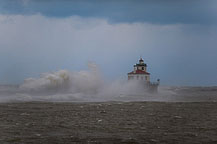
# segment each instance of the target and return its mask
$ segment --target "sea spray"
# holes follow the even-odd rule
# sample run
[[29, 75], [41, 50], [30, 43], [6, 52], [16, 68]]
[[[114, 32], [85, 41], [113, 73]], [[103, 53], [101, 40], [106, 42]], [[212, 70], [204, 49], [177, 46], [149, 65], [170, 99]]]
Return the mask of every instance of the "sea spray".
[[94, 63], [88, 63], [88, 70], [86, 71], [74, 72], [70, 72], [66, 70], [60, 70], [56, 72], [46, 73], [41, 74], [40, 78], [29, 78], [25, 80], [24, 79], [24, 83], [20, 85], [20, 90], [25, 91], [44, 91], [44, 92], [48, 91], [61, 92], [80, 93], [96, 93], [100, 86], [102, 82], [102, 80], [99, 72], [98, 69]]
[[70, 102], [77, 101], [131, 101], [158, 100], [162, 100], [161, 93], [161, 89], [159, 94], [151, 94], [146, 92], [142, 84], [135, 81], [127, 81], [127, 79], [117, 79], [111, 82], [107, 82], [103, 78], [101, 73], [99, 69], [95, 63], [88, 63], [88, 70], [84, 71], [74, 72], [76, 71], [60, 70], [55, 72], [45, 73], [41, 74], [39, 78], [31, 78], [25, 79], [23, 83], [16, 89], [6, 95], [2, 96], [1, 91], [0, 94], [2, 100], [7, 101], [66, 101]]

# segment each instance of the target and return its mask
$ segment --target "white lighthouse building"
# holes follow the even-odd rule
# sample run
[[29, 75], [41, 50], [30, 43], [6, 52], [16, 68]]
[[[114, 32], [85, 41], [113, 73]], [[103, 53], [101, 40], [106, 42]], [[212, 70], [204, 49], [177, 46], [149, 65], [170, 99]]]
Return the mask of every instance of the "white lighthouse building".
[[133, 71], [129, 73], [128, 74], [128, 80], [138, 80], [143, 81], [149, 83], [150, 81], [150, 73], [147, 72], [147, 64], [145, 64], [143, 59], [141, 58], [140, 57], [139, 63], [134, 65], [134, 71]]
[[141, 58], [140, 57], [139, 63], [135, 64], [134, 66], [134, 70], [132, 72], [128, 73], [128, 80], [130, 81], [132, 80], [137, 81], [143, 84], [144, 84], [144, 88], [147, 89], [147, 90], [152, 92], [156, 92], [160, 81], [158, 78], [157, 82], [150, 82], [150, 74], [151, 73], [147, 72], [147, 64], [145, 64], [143, 59]]

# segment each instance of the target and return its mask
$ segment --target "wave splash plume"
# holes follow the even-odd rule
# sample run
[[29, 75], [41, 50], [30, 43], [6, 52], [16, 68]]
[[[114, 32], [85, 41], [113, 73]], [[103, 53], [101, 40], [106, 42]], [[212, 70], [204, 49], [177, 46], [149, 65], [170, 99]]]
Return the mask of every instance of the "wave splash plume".
[[25, 80], [24, 79], [24, 83], [20, 85], [20, 90], [27, 91], [36, 91], [34, 92], [41, 91], [45, 92], [48, 91], [61, 92], [80, 93], [96, 93], [101, 85], [102, 84], [102, 80], [100, 74], [100, 73], [97, 67], [94, 63], [88, 63], [88, 68], [90, 68], [86, 71], [74, 72], [70, 72], [66, 70], [60, 70], [56, 72], [49, 73], [45, 73], [41, 74], [40, 78], [29, 78]]
[[[216, 95], [217, 89], [216, 87], [210, 88], [206, 88], [200, 87], [196, 88], [188, 87], [164, 87], [160, 86], [157, 93], [152, 94], [145, 92], [143, 87], [138, 83], [134, 81], [130, 81], [119, 79], [115, 80], [111, 82], [107, 82], [103, 77], [99, 69], [95, 63], [88, 63], [88, 70], [84, 71], [75, 72], [71, 72], [67, 70], [60, 70], [55, 72], [45, 73], [41, 74], [39, 78], [31, 78], [25, 79], [21, 85], [15, 86], [10, 86], [0, 85], [0, 102], [27, 101], [49, 101], [72, 102], [85, 102], [108, 101], [204, 101], [217, 100]], [[206, 95], [206, 97], [203, 96]]]

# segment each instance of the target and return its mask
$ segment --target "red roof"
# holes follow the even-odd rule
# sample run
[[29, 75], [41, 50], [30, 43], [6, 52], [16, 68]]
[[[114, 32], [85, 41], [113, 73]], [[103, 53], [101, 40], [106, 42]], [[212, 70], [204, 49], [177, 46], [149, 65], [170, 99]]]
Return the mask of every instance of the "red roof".
[[149, 75], [151, 74], [145, 71], [140, 70], [136, 70], [136, 72], [134, 73], [134, 71], [133, 71], [127, 74], [129, 74], [144, 74]]

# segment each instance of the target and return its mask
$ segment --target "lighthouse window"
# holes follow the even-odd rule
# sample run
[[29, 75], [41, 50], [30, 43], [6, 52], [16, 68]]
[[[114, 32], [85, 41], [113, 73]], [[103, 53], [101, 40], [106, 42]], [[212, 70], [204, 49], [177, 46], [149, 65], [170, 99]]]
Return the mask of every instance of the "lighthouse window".
[[144, 67], [142, 67], [142, 70], [144, 70]]

